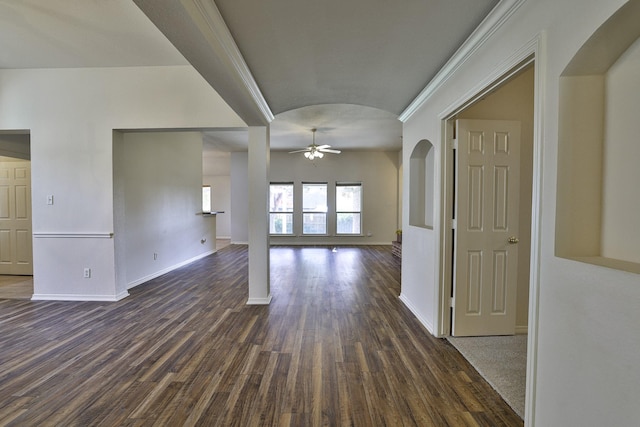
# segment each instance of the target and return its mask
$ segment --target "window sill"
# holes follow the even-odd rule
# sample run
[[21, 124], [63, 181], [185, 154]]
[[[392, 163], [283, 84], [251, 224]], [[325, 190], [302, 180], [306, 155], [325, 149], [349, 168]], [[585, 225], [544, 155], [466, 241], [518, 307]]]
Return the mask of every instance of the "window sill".
[[302, 235], [294, 234], [269, 234], [269, 237], [306, 237], [304, 238], [313, 237], [335, 237], [339, 238], [360, 237], [371, 237], [364, 234], [300, 234]]

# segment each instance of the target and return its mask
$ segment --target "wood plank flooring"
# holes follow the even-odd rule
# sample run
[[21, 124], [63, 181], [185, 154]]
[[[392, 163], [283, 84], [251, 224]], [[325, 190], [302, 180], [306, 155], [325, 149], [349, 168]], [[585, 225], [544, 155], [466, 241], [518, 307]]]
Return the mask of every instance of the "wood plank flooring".
[[522, 421], [447, 341], [431, 337], [399, 300], [399, 263], [388, 246], [348, 248], [306, 248], [276, 247], [271, 249], [271, 291], [273, 300], [270, 306], [247, 306], [247, 246], [231, 245], [213, 255], [130, 290], [130, 297], [116, 303], [0, 300], [0, 425], [16, 426], [364, 426], [522, 426]]

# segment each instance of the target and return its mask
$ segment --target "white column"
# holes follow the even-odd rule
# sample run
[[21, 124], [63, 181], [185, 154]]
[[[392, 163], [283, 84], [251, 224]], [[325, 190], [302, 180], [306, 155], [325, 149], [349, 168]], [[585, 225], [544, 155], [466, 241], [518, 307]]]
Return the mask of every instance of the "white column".
[[249, 296], [247, 304], [266, 305], [271, 302], [270, 285], [269, 254], [269, 240], [268, 217], [269, 213], [268, 202], [270, 153], [270, 138], [268, 126], [251, 126], [249, 131], [248, 169], [249, 181], [249, 213], [248, 217], [249, 225]]

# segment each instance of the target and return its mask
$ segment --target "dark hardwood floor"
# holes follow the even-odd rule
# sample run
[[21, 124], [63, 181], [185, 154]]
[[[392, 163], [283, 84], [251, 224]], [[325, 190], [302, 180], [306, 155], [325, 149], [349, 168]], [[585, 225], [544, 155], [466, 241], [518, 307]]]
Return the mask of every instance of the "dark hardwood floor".
[[399, 300], [399, 261], [392, 257], [390, 247], [326, 248], [274, 247], [271, 251], [271, 289], [273, 300], [270, 306], [247, 306], [247, 247], [233, 244], [204, 259], [132, 289], [128, 298], [116, 303], [0, 300], [0, 426], [144, 426], [148, 425], [259, 426], [521, 426], [523, 422], [447, 341], [431, 337]]

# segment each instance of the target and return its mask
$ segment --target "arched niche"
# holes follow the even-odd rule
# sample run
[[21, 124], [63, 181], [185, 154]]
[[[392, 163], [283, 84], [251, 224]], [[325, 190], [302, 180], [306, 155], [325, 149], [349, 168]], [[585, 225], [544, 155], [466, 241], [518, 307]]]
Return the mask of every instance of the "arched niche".
[[640, 274], [640, 228], [637, 223], [640, 216], [640, 193], [637, 188], [640, 178], [640, 169], [637, 164], [640, 154], [636, 128], [637, 114], [640, 109], [640, 25], [640, 0], [632, 0], [626, 4], [599, 28], [579, 50], [564, 71], [560, 79], [557, 203], [556, 218], [556, 255], [562, 257]]
[[434, 158], [435, 158], [433, 145], [427, 140], [422, 140], [417, 143], [412, 152], [410, 157], [409, 208], [410, 206], [409, 219], [409, 225], [432, 229], [433, 225], [434, 197]]

